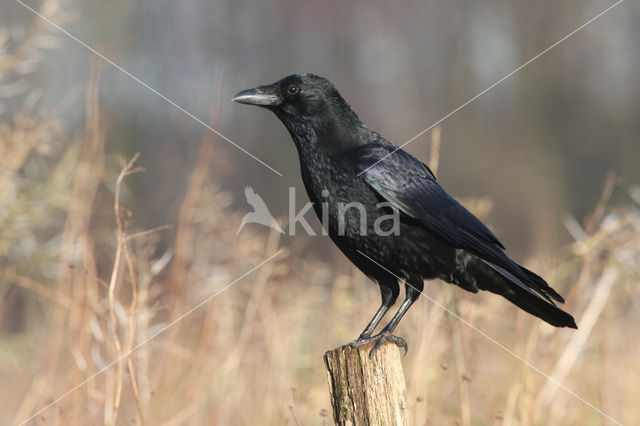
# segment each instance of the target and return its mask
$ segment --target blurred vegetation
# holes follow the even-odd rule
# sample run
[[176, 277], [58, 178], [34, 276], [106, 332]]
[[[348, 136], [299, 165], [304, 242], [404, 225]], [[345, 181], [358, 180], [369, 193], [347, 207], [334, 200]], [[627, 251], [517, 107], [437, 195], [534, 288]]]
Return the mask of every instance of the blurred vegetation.
[[[253, 111], [228, 110], [227, 101], [235, 91], [297, 71], [311, 71], [331, 77], [368, 123], [400, 144], [604, 8], [607, 4], [482, 2], [464, 6], [455, 2], [394, 6], [362, 2], [310, 4], [288, 1], [273, 3], [147, 2], [81, 3], [45, 0], [37, 9], [95, 47], [286, 174], [278, 178], [67, 39], [16, 4], [0, 5], [0, 296], [0, 424], [19, 423], [141, 343], [145, 344], [38, 416], [31, 424], [331, 424], [322, 352], [354, 338], [378, 305], [379, 291], [323, 238], [278, 236], [253, 225], [234, 235], [245, 209], [240, 188], [251, 183], [278, 215], [286, 212], [286, 185], [299, 183], [295, 153], [287, 135], [273, 117]], [[635, 325], [640, 319], [640, 192], [638, 128], [634, 113], [640, 96], [629, 72], [639, 61], [637, 50], [621, 50], [637, 33], [637, 8], [614, 13], [450, 119], [428, 137], [409, 146], [414, 153], [429, 160], [443, 182], [482, 218], [496, 225], [512, 253], [530, 253], [525, 264], [544, 275], [565, 297], [580, 331], [553, 329], [491, 294], [473, 295], [437, 282], [428, 284], [424, 293], [619, 421], [631, 425], [640, 413], [634, 399], [640, 380], [630, 370], [640, 355]], [[414, 307], [397, 330], [411, 345], [404, 363], [413, 424], [608, 424], [603, 416], [426, 299]], [[279, 250], [283, 253], [151, 340], [145, 340]]]

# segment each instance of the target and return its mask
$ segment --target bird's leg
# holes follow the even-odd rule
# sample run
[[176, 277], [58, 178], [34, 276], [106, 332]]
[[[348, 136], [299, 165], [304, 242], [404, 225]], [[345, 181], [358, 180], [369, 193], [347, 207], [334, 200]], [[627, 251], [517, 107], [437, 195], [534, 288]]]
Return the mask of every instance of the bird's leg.
[[380, 284], [382, 300], [381, 305], [371, 320], [360, 335], [356, 341], [359, 341], [370, 337], [380, 321], [389, 309], [396, 301], [399, 292], [398, 283], [394, 281], [393, 285], [386, 285]]
[[374, 330], [382, 318], [397, 299], [399, 292], [399, 288], [397, 280], [394, 276], [387, 279], [378, 281], [380, 286], [382, 301], [381, 305], [371, 320], [357, 339], [344, 346], [356, 347], [360, 347], [378, 339], [378, 336], [371, 336]]
[[373, 317], [356, 341], [359, 341], [370, 337], [378, 324], [383, 317], [389, 309], [391, 307], [382, 303], [381, 305]]
[[399, 309], [388, 324], [382, 329], [381, 333], [371, 338], [376, 340], [376, 343], [368, 355], [372, 357], [382, 344], [389, 342], [393, 343], [403, 348], [406, 354], [408, 350], [408, 346], [405, 340], [392, 334], [392, 333], [401, 319], [410, 307], [418, 298], [422, 290], [424, 285], [421, 279], [419, 280], [411, 280], [411, 283], [407, 282], [405, 285], [405, 289], [406, 297]]

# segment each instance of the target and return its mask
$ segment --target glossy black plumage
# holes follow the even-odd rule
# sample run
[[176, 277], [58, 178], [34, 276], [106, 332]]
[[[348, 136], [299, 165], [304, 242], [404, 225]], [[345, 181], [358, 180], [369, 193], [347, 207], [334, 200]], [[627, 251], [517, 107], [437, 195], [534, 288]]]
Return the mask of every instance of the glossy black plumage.
[[[361, 270], [380, 285], [383, 303], [357, 341], [376, 339], [394, 340], [389, 336], [400, 319], [422, 291], [424, 279], [438, 278], [473, 292], [487, 290], [503, 296], [521, 308], [555, 326], [576, 328], [574, 319], [555, 305], [553, 301], [563, 302], [563, 298], [539, 276], [517, 264], [505, 254], [503, 245], [484, 224], [444, 191], [429, 168], [414, 157], [366, 127], [329, 81], [311, 74], [289, 76], [273, 84], [241, 92], [233, 99], [239, 102], [261, 106], [272, 110], [289, 130], [298, 151], [303, 182], [318, 216], [322, 217], [321, 205], [326, 202], [329, 207], [329, 235], [342, 252]], [[406, 298], [398, 312], [379, 335], [371, 337], [375, 327], [399, 294], [399, 279], [405, 280]], [[389, 215], [393, 208], [400, 212], [399, 235], [377, 235], [374, 224], [385, 215]], [[367, 216], [362, 217], [356, 208], [344, 211], [343, 231], [340, 225], [340, 204], [356, 202], [364, 207]], [[365, 235], [360, 231], [366, 217]], [[387, 202], [385, 207], [378, 207], [379, 202]]]

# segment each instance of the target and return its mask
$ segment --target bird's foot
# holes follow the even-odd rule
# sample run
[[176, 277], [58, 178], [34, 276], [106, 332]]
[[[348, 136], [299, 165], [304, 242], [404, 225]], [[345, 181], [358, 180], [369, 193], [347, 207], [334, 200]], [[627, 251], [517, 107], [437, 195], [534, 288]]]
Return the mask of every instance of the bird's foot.
[[345, 345], [354, 348], [358, 348], [368, 344], [375, 341], [375, 344], [369, 353], [369, 357], [372, 358], [377, 351], [383, 344], [388, 342], [396, 345], [404, 349], [404, 355], [406, 355], [408, 348], [406, 341], [402, 338], [398, 336], [393, 335], [392, 332], [385, 331], [373, 336], [365, 336], [361, 335], [358, 339], [349, 343]]

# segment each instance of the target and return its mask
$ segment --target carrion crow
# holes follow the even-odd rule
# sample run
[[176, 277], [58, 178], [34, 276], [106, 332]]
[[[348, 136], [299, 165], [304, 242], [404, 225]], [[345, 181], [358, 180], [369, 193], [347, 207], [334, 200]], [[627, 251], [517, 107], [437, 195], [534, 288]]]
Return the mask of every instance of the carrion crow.
[[[399, 321], [423, 290], [424, 280], [439, 278], [474, 293], [480, 289], [501, 295], [522, 309], [557, 327], [577, 327], [573, 317], [556, 306], [555, 302], [564, 302], [563, 298], [538, 275], [517, 264], [506, 255], [502, 243], [484, 224], [454, 199], [440, 186], [431, 170], [416, 158], [365, 126], [351, 107], [328, 79], [311, 74], [296, 74], [284, 78], [273, 84], [242, 91], [232, 99], [240, 103], [264, 107], [275, 113], [289, 131], [298, 151], [303, 182], [318, 216], [322, 220], [322, 203], [328, 206], [328, 233], [335, 244], [360, 270], [380, 285], [382, 304], [362, 333], [351, 345], [358, 345], [376, 341], [371, 354], [386, 340], [407, 348], [404, 340], [392, 334]], [[373, 334], [377, 325], [399, 296], [399, 281], [404, 281], [406, 297], [395, 315], [379, 334]], [[380, 232], [379, 220], [389, 216], [390, 209], [395, 210], [399, 218], [395, 232]], [[349, 203], [358, 203], [359, 208], [343, 208]]]

